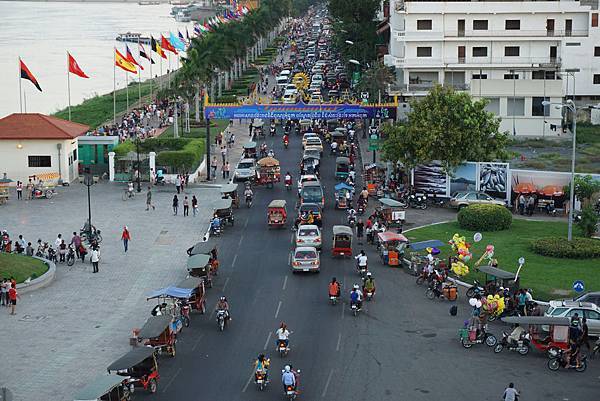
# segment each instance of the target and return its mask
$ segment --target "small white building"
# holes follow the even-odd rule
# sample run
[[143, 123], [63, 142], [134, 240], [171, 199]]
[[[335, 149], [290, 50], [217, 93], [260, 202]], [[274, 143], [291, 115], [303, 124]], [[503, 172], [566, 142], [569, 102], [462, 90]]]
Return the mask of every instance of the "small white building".
[[56, 175], [62, 182], [69, 183], [78, 178], [78, 137], [84, 134], [89, 130], [88, 126], [37, 113], [16, 113], [0, 119], [0, 174], [4, 173], [15, 182], [20, 181], [27, 183], [30, 176], [35, 175], [51, 176]]

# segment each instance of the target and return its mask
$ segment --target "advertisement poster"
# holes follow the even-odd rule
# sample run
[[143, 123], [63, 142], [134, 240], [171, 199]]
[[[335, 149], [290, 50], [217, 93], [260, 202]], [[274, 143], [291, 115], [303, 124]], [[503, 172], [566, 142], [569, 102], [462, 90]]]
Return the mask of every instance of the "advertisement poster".
[[439, 162], [434, 162], [429, 164], [416, 166], [413, 171], [413, 185], [417, 193], [433, 194], [446, 196], [447, 190], [447, 176]]
[[486, 193], [494, 198], [506, 200], [508, 199], [509, 191], [508, 173], [509, 167], [507, 163], [479, 163], [479, 190]]
[[570, 174], [563, 172], [540, 171], [530, 170], [511, 170], [512, 180], [512, 194], [511, 201], [513, 204], [519, 193], [523, 193], [525, 196], [532, 195], [537, 199], [553, 199], [557, 208], [562, 208], [565, 200], [567, 200], [563, 190], [565, 186], [569, 185], [570, 181]]
[[453, 175], [450, 179], [450, 194], [452, 195], [457, 192], [476, 191], [477, 175], [477, 164], [475, 163], [468, 162], [456, 168]]

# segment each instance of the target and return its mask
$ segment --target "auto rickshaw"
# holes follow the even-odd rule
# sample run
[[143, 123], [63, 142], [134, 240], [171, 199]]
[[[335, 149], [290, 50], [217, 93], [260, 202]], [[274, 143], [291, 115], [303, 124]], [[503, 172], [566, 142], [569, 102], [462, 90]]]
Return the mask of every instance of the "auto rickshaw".
[[488, 266], [480, 266], [476, 268], [476, 270], [485, 274], [485, 283], [484, 287], [487, 294], [495, 294], [500, 287], [507, 288], [513, 293], [520, 288], [519, 283], [520, 279], [515, 280], [515, 273], [505, 271], [496, 267]]
[[217, 201], [213, 209], [214, 210], [213, 214], [220, 219], [223, 223], [221, 226], [224, 226], [224, 223], [228, 223], [232, 226], [234, 225], [234, 217], [232, 209], [233, 201], [230, 197], [225, 199], [221, 199]]
[[143, 345], [153, 347], [159, 355], [165, 352], [175, 358], [176, 350], [176, 338], [175, 333], [172, 329], [172, 317], [169, 315], [158, 315], [149, 317], [139, 332], [137, 337], [139, 342], [143, 343]]
[[253, 141], [251, 141], [243, 145], [243, 158], [251, 158], [256, 159], [257, 155], [257, 143]]
[[176, 287], [186, 290], [191, 290], [191, 295], [187, 298], [185, 300], [191, 307], [192, 310], [196, 310], [203, 314], [206, 312], [206, 291], [203, 280], [195, 277], [190, 277], [181, 281]]
[[332, 133], [332, 140], [337, 142], [338, 146], [343, 144], [343, 143], [347, 141], [347, 135], [348, 131], [346, 128], [342, 127], [337, 127]]
[[395, 266], [400, 266], [400, 259], [402, 252], [409, 240], [404, 235], [388, 231], [377, 233], [378, 245], [381, 259], [384, 265]]
[[342, 225], [333, 225], [332, 257], [340, 256], [344, 256], [351, 257], [353, 253], [352, 252], [352, 245], [353, 231], [350, 227]]
[[197, 243], [191, 247], [186, 250], [188, 256], [193, 256], [199, 254], [203, 254], [211, 256], [212, 252], [217, 249], [216, 241], [210, 239], [207, 241], [202, 241]]
[[346, 180], [349, 174], [350, 170], [350, 162], [349, 158], [345, 157], [337, 157], [336, 159], [336, 163], [335, 178], [339, 180]]
[[36, 199], [43, 198], [50, 199], [57, 194], [56, 188], [59, 177], [59, 173], [41, 173], [43, 174], [31, 175], [29, 176], [29, 180], [33, 183], [34, 187], [31, 195], [32, 199]]
[[123, 384], [124, 380], [130, 379], [128, 377], [124, 379], [122, 376], [105, 374], [97, 377], [85, 387], [75, 396], [74, 401], [129, 401], [131, 398], [131, 391], [129, 387]]
[[287, 219], [286, 200], [272, 200], [268, 206], [267, 216], [267, 220], [269, 227], [283, 227], [285, 224]]
[[380, 198], [378, 199], [381, 204], [378, 211], [385, 222], [387, 227], [402, 227], [405, 221], [405, 211], [402, 203], [390, 198]]
[[[428, 262], [425, 254], [418, 253], [430, 248], [432, 249], [436, 248], [438, 249], [446, 244], [438, 240], [425, 240], [427, 241], [414, 242], [407, 244], [403, 250], [403, 254], [406, 250], [410, 251], [410, 259], [402, 258], [401, 262], [406, 269], [406, 272], [418, 276], [427, 265]], [[438, 259], [434, 259], [434, 265], [438, 265], [443, 268], [447, 268], [445, 262]]]
[[204, 283], [208, 288], [212, 288], [212, 270], [211, 257], [206, 254], [195, 254], [197, 255], [190, 256], [187, 261], [186, 266], [189, 276], [201, 278], [204, 282]]
[[260, 159], [257, 163], [256, 178], [256, 183], [259, 185], [264, 185], [268, 188], [272, 188], [276, 182], [280, 182], [281, 176], [280, 164], [278, 160], [274, 158], [270, 157]]
[[314, 221], [315, 222], [311, 223], [316, 225], [320, 228], [322, 228], [322, 213], [321, 208], [318, 204], [314, 203], [304, 203], [299, 206], [298, 211], [298, 219], [299, 225], [306, 224], [312, 224], [306, 220], [303, 216], [307, 216], [312, 213]]
[[237, 191], [238, 187], [238, 184], [234, 183], [228, 183], [230, 184], [225, 184], [221, 186], [221, 195], [223, 199], [228, 199], [228, 198], [232, 200], [233, 204], [236, 208], [239, 208], [240, 199]]
[[318, 166], [320, 162], [320, 158], [313, 154], [305, 154], [302, 159], [301, 167], [302, 175], [312, 174], [316, 175], [318, 171]]
[[335, 189], [335, 208], [340, 209], [346, 209], [351, 205], [353, 196], [354, 188], [344, 182], [338, 184], [334, 187]]
[[133, 349], [111, 364], [107, 369], [108, 373], [117, 375], [123, 378], [124, 385], [131, 387], [140, 387], [152, 393], [156, 393], [159, 379], [158, 365], [155, 356], [155, 350], [151, 347], [141, 347]]

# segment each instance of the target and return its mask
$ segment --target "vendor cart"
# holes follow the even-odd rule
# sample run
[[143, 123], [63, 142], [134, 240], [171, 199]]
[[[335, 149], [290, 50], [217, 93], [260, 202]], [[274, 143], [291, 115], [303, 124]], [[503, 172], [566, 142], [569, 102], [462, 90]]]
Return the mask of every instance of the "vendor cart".
[[389, 198], [381, 198], [377, 200], [382, 204], [377, 211], [379, 212], [379, 216], [384, 220], [387, 227], [402, 227], [405, 222], [405, 205], [393, 199]]
[[259, 185], [264, 185], [268, 188], [271, 188], [275, 185], [273, 184], [281, 181], [281, 175], [280, 164], [278, 160], [274, 158], [270, 157], [266, 157], [261, 159], [257, 162], [256, 179], [256, 183]]
[[388, 231], [377, 233], [378, 246], [381, 259], [384, 265], [395, 266], [400, 266], [400, 258], [404, 248], [408, 242], [408, 240], [404, 235]]
[[519, 278], [515, 278], [515, 273], [502, 270], [496, 267], [488, 266], [480, 266], [476, 268], [476, 270], [485, 274], [485, 284], [484, 286], [487, 294], [494, 294], [501, 287], [510, 289], [511, 293], [513, 293], [520, 288], [519, 283]]
[[386, 172], [386, 168], [385, 164], [381, 163], [372, 163], [370, 164], [365, 164], [363, 168], [363, 181], [366, 186], [370, 196], [376, 196], [378, 191], [379, 187], [382, 187], [385, 181]]
[[[424, 241], [408, 243], [403, 252], [409, 251], [410, 253], [409, 258], [401, 257], [402, 266], [406, 268], [406, 272], [418, 276], [427, 265], [427, 249], [431, 248], [434, 253], [439, 253], [439, 249], [446, 244], [438, 240], [428, 240]], [[434, 255], [434, 265], [446, 269], [447, 267], [444, 261], [441, 260]]]

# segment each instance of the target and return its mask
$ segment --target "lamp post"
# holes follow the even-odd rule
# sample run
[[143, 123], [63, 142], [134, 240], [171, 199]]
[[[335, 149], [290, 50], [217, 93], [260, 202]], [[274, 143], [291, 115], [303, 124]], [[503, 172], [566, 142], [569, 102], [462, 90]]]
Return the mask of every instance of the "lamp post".
[[542, 106], [555, 105], [561, 108], [566, 108], [571, 111], [573, 118], [572, 152], [571, 168], [570, 191], [570, 203], [568, 219], [568, 241], [572, 240], [573, 211], [574, 207], [575, 197], [575, 169], [576, 147], [576, 125], [577, 109], [575, 104], [572, 99], [568, 99], [565, 103], [554, 103], [547, 101], [543, 101]]
[[140, 140], [138, 135], [136, 135], [136, 147], [137, 167], [136, 172], [137, 172], [136, 176], [137, 184], [137, 192], [139, 193], [141, 192], [140, 173], [140, 160], [139, 151], [140, 153], [139, 144]]
[[89, 232], [87, 233], [88, 237], [89, 238], [92, 232], [91, 213], [90, 187], [93, 185], [93, 177], [91, 173], [90, 169], [89, 167], [85, 169], [84, 178], [84, 186], [85, 184], [87, 188], [88, 210], [88, 222]]

